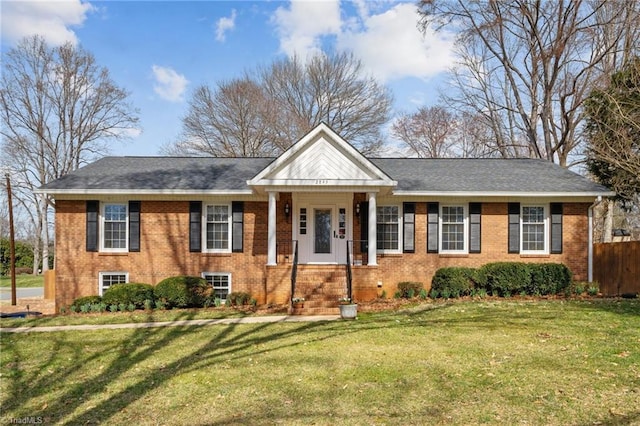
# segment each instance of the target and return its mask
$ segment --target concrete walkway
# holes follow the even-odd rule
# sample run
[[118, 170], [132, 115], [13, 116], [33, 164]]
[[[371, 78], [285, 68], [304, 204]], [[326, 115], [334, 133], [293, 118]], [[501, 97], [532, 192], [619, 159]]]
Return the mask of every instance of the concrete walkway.
[[44, 326], [38, 327], [0, 327], [0, 332], [15, 333], [40, 332], [77, 331], [90, 330], [113, 329], [125, 329], [148, 328], [180, 326], [199, 326], [241, 324], [266, 323], [289, 322], [310, 322], [331, 321], [339, 319], [339, 315], [290, 316], [285, 315], [272, 316], [252, 316], [237, 318], [213, 319], [191, 320], [184, 320], [161, 322], [133, 323], [93, 325]]

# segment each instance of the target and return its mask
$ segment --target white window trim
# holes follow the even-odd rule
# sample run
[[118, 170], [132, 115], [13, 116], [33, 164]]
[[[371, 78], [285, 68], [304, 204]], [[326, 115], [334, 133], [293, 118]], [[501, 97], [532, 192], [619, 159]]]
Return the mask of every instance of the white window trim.
[[103, 286], [103, 277], [106, 275], [124, 275], [125, 277], [125, 282], [128, 283], [129, 281], [129, 273], [124, 271], [105, 271], [103, 272], [99, 272], [98, 288], [98, 292], [100, 296], [103, 296], [104, 291]]
[[[232, 253], [232, 207], [231, 203], [223, 203], [207, 202], [203, 202], [201, 224], [202, 222], [202, 252], [207, 253]], [[226, 206], [228, 210], [227, 227], [228, 249], [207, 249], [207, 206]]]
[[[202, 272], [201, 275], [202, 278], [206, 279], [206, 276], [226, 276], [228, 279], [228, 294], [232, 294], [232, 274], [228, 272], [210, 272], [206, 271], [208, 272]], [[221, 299], [222, 302], [225, 303], [227, 299]]]
[[[113, 202], [100, 202], [100, 209], [99, 228], [100, 252], [128, 252], [129, 248], [129, 206], [127, 201], [117, 202]], [[105, 210], [107, 205], [125, 205], [125, 230], [126, 234], [125, 241], [125, 248], [105, 248]]]
[[[550, 230], [549, 226], [550, 220], [550, 208], [548, 203], [537, 203], [535, 204], [521, 204], [520, 209], [520, 254], [529, 254], [544, 255], [549, 254], [550, 240]], [[524, 207], [543, 207], [543, 214], [544, 218], [543, 222], [544, 228], [544, 250], [525, 250], [524, 248], [523, 217], [523, 213]]]
[[[380, 204], [376, 206], [376, 216], [377, 214], [377, 209], [384, 207], [396, 207], [398, 210], [398, 248], [394, 250], [392, 249], [375, 249], [378, 254], [403, 254], [403, 210], [401, 204]], [[377, 226], [381, 224], [376, 220], [376, 234], [377, 232]], [[375, 243], [379, 242], [379, 240]]]
[[[438, 245], [439, 253], [444, 254], [468, 254], [469, 240], [469, 218], [468, 203], [463, 203], [461, 204], [442, 204], [439, 206], [438, 223]], [[446, 207], [463, 207], [463, 250], [447, 250], [443, 249], [443, 209]]]

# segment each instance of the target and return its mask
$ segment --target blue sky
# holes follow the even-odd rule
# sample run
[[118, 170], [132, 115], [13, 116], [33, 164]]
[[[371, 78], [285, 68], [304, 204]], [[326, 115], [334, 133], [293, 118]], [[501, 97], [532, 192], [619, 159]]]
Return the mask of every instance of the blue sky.
[[131, 93], [130, 101], [140, 112], [140, 129], [132, 134], [131, 140], [113, 145], [110, 153], [116, 155], [157, 155], [161, 146], [174, 141], [179, 134], [190, 94], [198, 85], [207, 84], [213, 87], [219, 82], [241, 76], [245, 71], [268, 65], [275, 59], [296, 54], [303, 58], [319, 50], [350, 51], [361, 60], [366, 70], [391, 89], [395, 99], [395, 113], [413, 112], [420, 106], [435, 103], [447, 69], [451, 63], [452, 34], [422, 34], [417, 30], [416, 2], [378, 1], [129, 1], [1, 1], [2, 51], [11, 48], [20, 38], [36, 33], [41, 34], [53, 46], [69, 41], [79, 44], [94, 55], [100, 65], [108, 68], [114, 81]]

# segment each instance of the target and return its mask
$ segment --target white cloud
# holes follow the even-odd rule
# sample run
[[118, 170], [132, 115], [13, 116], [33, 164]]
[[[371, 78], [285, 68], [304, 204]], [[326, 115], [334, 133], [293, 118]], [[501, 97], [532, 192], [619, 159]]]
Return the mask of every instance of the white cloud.
[[25, 37], [37, 34], [43, 36], [47, 43], [56, 46], [68, 42], [77, 43], [77, 36], [70, 27], [82, 25], [90, 12], [95, 10], [94, 6], [89, 3], [78, 0], [67, 0], [63, 1], [2, 1], [1, 33], [4, 40], [14, 43]]
[[340, 5], [339, 0], [331, 0], [329, 1], [292, 1], [289, 8], [279, 7], [275, 12], [272, 21], [276, 26], [280, 39], [280, 49], [289, 56], [297, 55], [303, 59], [309, 55], [320, 51], [320, 37], [337, 34], [341, 31]]
[[236, 10], [233, 9], [230, 17], [223, 17], [218, 20], [216, 24], [216, 40], [220, 42], [224, 42], [226, 38], [226, 32], [234, 29], [235, 25], [236, 14]]
[[153, 64], [152, 69], [155, 80], [154, 89], [155, 93], [164, 99], [173, 102], [181, 102], [187, 86], [189, 82], [184, 75], [178, 73], [171, 68], [154, 65]]
[[360, 0], [352, 3], [357, 14], [342, 21], [340, 4], [338, 0], [324, 2], [310, 2], [292, 1], [289, 8], [279, 7], [272, 18], [280, 37], [281, 50], [291, 57], [294, 53], [304, 58], [321, 50], [322, 37], [335, 36], [337, 51], [351, 51], [361, 60], [365, 69], [382, 82], [410, 77], [427, 79], [443, 71], [453, 64], [453, 34], [428, 32], [424, 36], [417, 27], [418, 19], [417, 8], [414, 2], [397, 4], [382, 11], [383, 4], [373, 4]]

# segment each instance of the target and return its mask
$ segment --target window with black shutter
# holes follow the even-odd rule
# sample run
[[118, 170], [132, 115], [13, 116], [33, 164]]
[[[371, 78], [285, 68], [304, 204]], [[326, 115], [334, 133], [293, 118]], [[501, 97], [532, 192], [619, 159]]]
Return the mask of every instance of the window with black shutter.
[[243, 252], [243, 222], [244, 202], [232, 202], [232, 252]]
[[469, 253], [481, 253], [481, 217], [482, 203], [469, 203]]
[[92, 200], [86, 202], [86, 251], [91, 252], [98, 252], [98, 234], [99, 226], [98, 217], [99, 205], [99, 201]]
[[508, 253], [520, 253], [520, 203], [508, 203]]
[[550, 203], [551, 223], [551, 253], [556, 254], [562, 253], [563, 249], [563, 235], [562, 237], [563, 229], [563, 203]]
[[140, 221], [141, 201], [129, 201], [129, 252], [140, 252]]
[[427, 253], [438, 253], [438, 223], [439, 207], [439, 203], [435, 202], [427, 203]]
[[404, 202], [403, 205], [403, 252], [408, 253], [415, 253], [415, 212], [416, 204], [411, 202]]
[[201, 232], [202, 202], [198, 201], [192, 201], [189, 205], [189, 248], [190, 252], [201, 252], [201, 239], [202, 237]]

